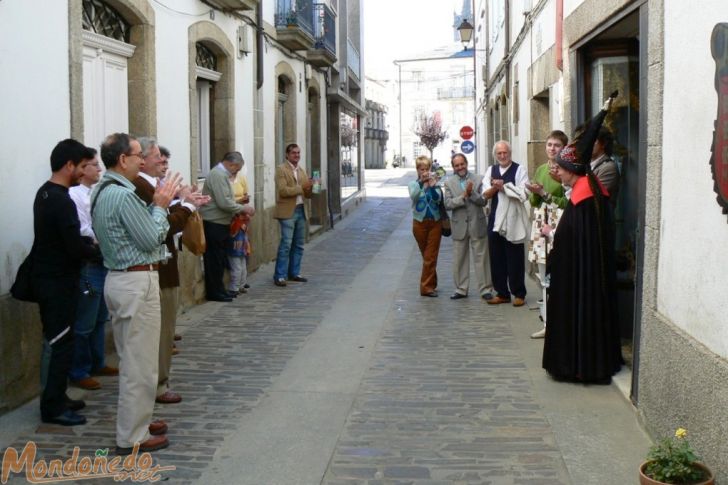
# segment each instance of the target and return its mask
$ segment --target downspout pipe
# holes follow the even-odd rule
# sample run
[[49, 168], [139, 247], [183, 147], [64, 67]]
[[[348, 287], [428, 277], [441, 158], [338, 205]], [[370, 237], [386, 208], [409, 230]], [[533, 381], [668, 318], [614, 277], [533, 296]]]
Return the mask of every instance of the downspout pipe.
[[555, 30], [556, 34], [555, 45], [556, 54], [555, 59], [557, 69], [563, 72], [563, 0], [556, 0], [556, 16], [555, 23], [556, 21]]
[[263, 2], [259, 2], [256, 11], [256, 23], [257, 27], [256, 46], [256, 73], [257, 89], [261, 89], [263, 85], [264, 81], [263, 54], [264, 37], [263, 20], [263, 15], [262, 8]]

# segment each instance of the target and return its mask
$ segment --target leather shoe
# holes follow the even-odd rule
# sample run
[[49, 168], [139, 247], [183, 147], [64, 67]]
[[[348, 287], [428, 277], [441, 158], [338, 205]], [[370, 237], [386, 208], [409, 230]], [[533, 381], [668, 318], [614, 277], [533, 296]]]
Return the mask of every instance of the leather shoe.
[[243, 286], [244, 289], [249, 289], [250, 287], [251, 286], [247, 283], [246, 282]]
[[467, 295], [455, 292], [450, 297], [450, 299], [455, 300], [466, 298], [467, 298]]
[[173, 355], [174, 356], [179, 354], [180, 352], [180, 351], [173, 343], [173, 349], [172, 347], [171, 355]]
[[422, 296], [431, 297], [438, 297], [438, 293], [436, 290], [430, 291], [432, 292], [422, 294]]
[[226, 293], [228, 297], [233, 298], [237, 298], [238, 294], [238, 292], [234, 291], [227, 291]]
[[96, 390], [101, 389], [102, 386], [100, 382], [95, 379], [91, 377], [87, 377], [79, 380], [73, 380], [72, 383], [76, 386], [83, 389], [88, 390]]
[[84, 416], [80, 415], [73, 411], [68, 409], [56, 417], [43, 417], [41, 418], [44, 423], [59, 424], [57, 425], [70, 426], [81, 425], [86, 424], [87, 420]]
[[220, 295], [214, 295], [207, 297], [207, 301], [224, 302], [232, 302], [232, 298], [228, 296]]
[[182, 336], [178, 334], [175, 334], [174, 337], [174, 341], [178, 341], [182, 340]]
[[295, 276], [287, 278], [290, 280], [288, 281], [301, 282], [307, 282], [308, 280], [308, 279], [300, 275], [297, 275]]
[[276, 286], [283, 287], [287, 286], [286, 280], [282, 278], [280, 278], [274, 280], [274, 283]]
[[155, 420], [150, 423], [148, 428], [151, 435], [156, 436], [166, 434], [168, 430], [168, 426], [166, 422], [162, 420]]
[[156, 397], [155, 401], [158, 403], [167, 404], [172, 404], [181, 402], [182, 398], [179, 394], [172, 391], [166, 391], [166, 392]]
[[78, 411], [82, 409], [86, 406], [85, 402], [82, 400], [74, 400], [70, 398], [66, 395], [64, 401], [66, 408], [72, 411]]
[[491, 292], [488, 292], [482, 295], [481, 296], [482, 299], [487, 301], [488, 300], [492, 298], [493, 298], [493, 296]]
[[492, 305], [497, 304], [509, 303], [511, 302], [510, 298], [505, 298], [498, 296], [496, 296], [486, 300], [487, 303]]
[[513, 302], [513, 306], [515, 307], [519, 307], [524, 305], [525, 303], [525, 299], [523, 298], [516, 297]]
[[115, 367], [107, 366], [102, 367], [104, 368], [98, 369], [92, 372], [92, 375], [101, 376], [118, 376], [119, 374], [119, 369]]
[[[165, 448], [169, 446], [169, 441], [165, 434], [157, 436], [153, 436], [147, 440], [139, 444], [139, 452], [149, 452], [159, 450]], [[133, 447], [126, 448], [117, 446], [116, 449], [116, 455], [128, 455], [132, 453]]]

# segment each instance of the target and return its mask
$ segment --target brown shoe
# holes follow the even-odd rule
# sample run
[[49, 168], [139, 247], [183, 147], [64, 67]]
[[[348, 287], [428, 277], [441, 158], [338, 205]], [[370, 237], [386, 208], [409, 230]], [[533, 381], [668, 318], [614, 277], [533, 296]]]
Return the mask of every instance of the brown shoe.
[[165, 421], [161, 420], [154, 420], [149, 425], [149, 433], [154, 436], [162, 435], [167, 433], [168, 427]]
[[158, 403], [167, 404], [172, 404], [181, 402], [182, 398], [179, 394], [172, 391], [167, 391], [159, 396], [157, 396], [155, 401]]
[[100, 382], [95, 379], [91, 377], [87, 377], [79, 380], [72, 381], [73, 384], [78, 387], [87, 390], [96, 390], [101, 389], [102, 386]]
[[178, 334], [175, 334], [174, 337], [174, 341], [178, 341], [182, 340], [182, 336]]
[[118, 376], [119, 374], [119, 369], [115, 367], [107, 366], [104, 367], [93, 372], [92, 373], [93, 375], [102, 376]]
[[172, 353], [173, 357], [175, 355], [177, 355], [181, 352], [180, 351], [173, 343]]
[[499, 296], [495, 296], [485, 301], [489, 304], [493, 305], [498, 304], [509, 303], [511, 302], [510, 298], [503, 298]]
[[[162, 434], [163, 435], [153, 436], [144, 442], [138, 444], [139, 452], [149, 452], [159, 450], [165, 448], [169, 446], [169, 441], [166, 435]], [[127, 455], [131, 454], [134, 448], [132, 447], [125, 448], [117, 446], [116, 449], [116, 455]]]
[[516, 297], [513, 302], [513, 306], [515, 307], [519, 307], [524, 305], [525, 303], [525, 299], [517, 297]]

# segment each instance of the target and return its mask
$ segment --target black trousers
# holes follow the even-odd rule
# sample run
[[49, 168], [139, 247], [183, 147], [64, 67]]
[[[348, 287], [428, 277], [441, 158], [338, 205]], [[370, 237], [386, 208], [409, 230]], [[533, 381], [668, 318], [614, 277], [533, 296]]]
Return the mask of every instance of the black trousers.
[[58, 277], [34, 277], [35, 292], [38, 298], [44, 339], [49, 344], [50, 352], [46, 383], [41, 395], [40, 408], [42, 417], [49, 418], [57, 416], [66, 410], [66, 395], [68, 374], [72, 364], [74, 339], [73, 326], [75, 322], [79, 291], [79, 275]]
[[492, 279], [494, 288], [498, 296], [509, 299], [512, 294], [519, 298], [525, 298], [526, 294], [525, 279], [525, 252], [524, 244], [515, 244], [510, 242], [498, 233], [489, 230], [488, 235], [489, 251]]
[[204, 269], [205, 273], [205, 288], [207, 297], [211, 298], [223, 296], [226, 292], [224, 288], [223, 281], [224, 271], [227, 263], [226, 248], [229, 236], [229, 225], [203, 221], [204, 232], [206, 240], [206, 250], [203, 256]]

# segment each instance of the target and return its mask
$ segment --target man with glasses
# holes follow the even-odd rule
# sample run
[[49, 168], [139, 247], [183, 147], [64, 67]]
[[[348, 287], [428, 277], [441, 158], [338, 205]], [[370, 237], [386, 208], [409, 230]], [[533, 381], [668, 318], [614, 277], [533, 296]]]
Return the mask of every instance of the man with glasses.
[[[101, 257], [91, 260], [85, 261], [81, 269], [80, 289], [78, 299], [77, 317], [74, 326], [74, 349], [73, 364], [69, 373], [69, 378], [76, 386], [88, 390], [100, 389], [103, 385], [92, 375], [117, 376], [119, 369], [105, 365], [105, 324], [108, 319], [108, 311], [103, 296], [104, 287], [107, 271], [103, 264]], [[80, 224], [80, 234], [89, 241], [98, 244], [92, 225], [90, 210], [90, 198], [94, 185], [100, 180], [102, 170], [94, 148], [88, 148], [87, 163], [82, 173], [80, 184], [69, 189], [69, 195], [75, 203]]]
[[[170, 381], [170, 374], [178, 301], [179, 273], [177, 263], [177, 250], [174, 241], [174, 235], [182, 231], [189, 217], [204, 200], [187, 186], [182, 186], [174, 203], [170, 204], [167, 219], [170, 226], [164, 241], [170, 256], [159, 265], [160, 302], [161, 310], [161, 331], [160, 335], [158, 381], [156, 396], [156, 403], [172, 404], [181, 402], [182, 398], [179, 394], [171, 390]], [[139, 141], [144, 159], [144, 164], [138, 176], [133, 181], [136, 195], [148, 205], [152, 204], [155, 190], [167, 171], [167, 157], [163, 156], [155, 137], [140, 137]]]
[[168, 232], [167, 208], [179, 188], [180, 182], [179, 175], [174, 175], [161, 187], [156, 188], [149, 206], [136, 195], [132, 181], [137, 177], [144, 162], [141, 144], [134, 138], [122, 132], [107, 136], [101, 147], [101, 158], [108, 169], [91, 196], [91, 211], [94, 227], [104, 258], [104, 263], [108, 270], [104, 296], [111, 315], [116, 348], [120, 358], [120, 374], [116, 434], [117, 454], [130, 454], [137, 442], [140, 451], [147, 452], [168, 447], [165, 423], [151, 423], [157, 387], [160, 331], [159, 262], [167, 259], [167, 248], [164, 242]]

